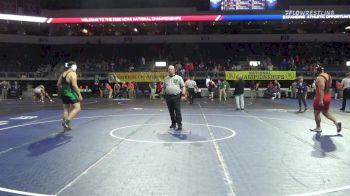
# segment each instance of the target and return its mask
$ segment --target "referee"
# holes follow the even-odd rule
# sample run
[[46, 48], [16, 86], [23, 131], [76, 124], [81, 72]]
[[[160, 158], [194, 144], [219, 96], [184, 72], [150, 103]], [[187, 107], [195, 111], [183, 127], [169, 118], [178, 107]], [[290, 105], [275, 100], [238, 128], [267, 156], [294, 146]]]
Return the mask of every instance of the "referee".
[[178, 126], [177, 130], [180, 131], [182, 130], [182, 126], [181, 105], [181, 100], [186, 100], [185, 94], [186, 90], [184, 83], [184, 82], [181, 76], [175, 74], [175, 70], [174, 66], [170, 65], [168, 68], [168, 73], [169, 75], [164, 79], [164, 83], [165, 97], [167, 105], [170, 115], [172, 123], [171, 124], [170, 128], [176, 128], [176, 122]]

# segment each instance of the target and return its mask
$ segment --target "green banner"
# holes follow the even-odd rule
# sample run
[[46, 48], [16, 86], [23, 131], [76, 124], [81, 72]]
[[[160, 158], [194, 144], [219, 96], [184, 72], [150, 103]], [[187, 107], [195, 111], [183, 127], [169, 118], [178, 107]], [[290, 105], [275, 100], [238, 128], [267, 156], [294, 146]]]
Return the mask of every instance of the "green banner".
[[237, 80], [238, 78], [238, 76], [242, 76], [243, 80], [295, 80], [296, 78], [296, 71], [226, 71], [225, 74], [226, 76], [226, 80]]

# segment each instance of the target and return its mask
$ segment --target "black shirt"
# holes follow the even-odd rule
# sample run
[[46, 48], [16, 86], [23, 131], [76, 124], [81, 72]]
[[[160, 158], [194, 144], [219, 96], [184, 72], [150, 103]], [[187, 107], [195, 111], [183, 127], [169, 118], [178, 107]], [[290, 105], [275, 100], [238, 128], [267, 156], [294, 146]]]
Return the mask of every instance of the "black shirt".
[[235, 91], [234, 90], [234, 95], [237, 95], [244, 94], [245, 81], [241, 80], [237, 80], [234, 85]]

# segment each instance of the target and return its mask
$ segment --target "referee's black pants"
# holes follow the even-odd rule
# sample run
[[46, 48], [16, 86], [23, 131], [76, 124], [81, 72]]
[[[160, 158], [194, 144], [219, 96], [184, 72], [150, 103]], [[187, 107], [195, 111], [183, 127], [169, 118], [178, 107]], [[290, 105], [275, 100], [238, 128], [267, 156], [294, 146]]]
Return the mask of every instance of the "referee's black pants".
[[181, 98], [180, 94], [178, 95], [165, 95], [167, 105], [170, 115], [172, 123], [172, 125], [175, 125], [177, 122], [178, 127], [182, 127], [182, 123], [181, 106]]

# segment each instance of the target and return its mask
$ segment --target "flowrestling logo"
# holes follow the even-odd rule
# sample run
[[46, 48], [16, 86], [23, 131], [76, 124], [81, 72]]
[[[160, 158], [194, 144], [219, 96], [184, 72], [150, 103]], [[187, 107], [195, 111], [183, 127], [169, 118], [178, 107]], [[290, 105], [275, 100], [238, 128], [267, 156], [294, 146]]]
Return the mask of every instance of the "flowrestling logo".
[[308, 19], [350, 19], [350, 14], [336, 14], [334, 10], [285, 10], [285, 15], [284, 13], [283, 18], [284, 20], [289, 19], [299, 19], [303, 20]]
[[335, 11], [333, 10], [285, 10], [285, 14], [283, 15], [288, 16], [296, 16], [313, 15], [334, 15], [335, 13]]

